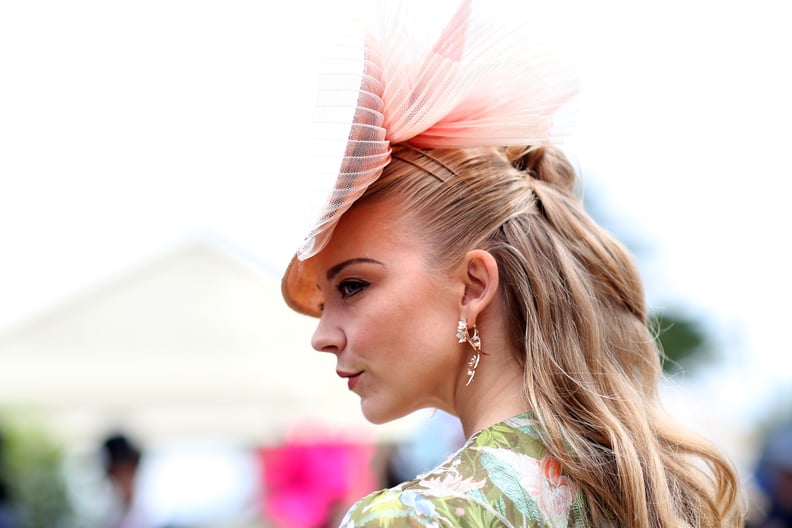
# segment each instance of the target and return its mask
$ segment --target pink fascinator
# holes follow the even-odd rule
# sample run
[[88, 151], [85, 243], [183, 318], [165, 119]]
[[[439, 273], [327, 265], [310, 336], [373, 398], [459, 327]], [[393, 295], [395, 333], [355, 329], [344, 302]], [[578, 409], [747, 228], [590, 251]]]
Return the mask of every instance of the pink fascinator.
[[[556, 34], [535, 3], [462, 0], [448, 20], [434, 31], [427, 22], [427, 6], [412, 13], [404, 1], [380, 12], [378, 27], [366, 31], [361, 47], [363, 55], [356, 88], [356, 99], [348, 113], [353, 118], [341, 128], [346, 129], [343, 146], [338, 144], [340, 159], [332, 176], [336, 182], [316, 223], [297, 252], [283, 277], [282, 290], [287, 304], [298, 312], [318, 317], [321, 297], [317, 289], [313, 257], [326, 246], [339, 220], [390, 162], [391, 146], [404, 142], [421, 149], [537, 145], [558, 141], [563, 133], [565, 111], [578, 90], [577, 79]], [[331, 81], [319, 92], [317, 108], [318, 120], [338, 125], [333, 119], [340, 111], [338, 87]], [[329, 79], [338, 74], [325, 72], [324, 76]]]

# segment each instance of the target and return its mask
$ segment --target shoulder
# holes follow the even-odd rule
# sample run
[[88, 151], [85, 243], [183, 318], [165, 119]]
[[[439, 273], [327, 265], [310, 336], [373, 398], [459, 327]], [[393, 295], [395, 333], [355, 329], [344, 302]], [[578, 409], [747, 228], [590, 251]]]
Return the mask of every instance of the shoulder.
[[456, 527], [477, 526], [483, 527], [512, 526], [492, 514], [488, 505], [461, 495], [438, 496], [432, 495], [430, 491], [414, 485], [416, 481], [412, 481], [408, 487], [401, 486], [376, 492], [360, 500], [348, 511], [341, 524], [341, 528], [418, 527], [441, 527], [452, 526]]
[[487, 485], [486, 479], [475, 480], [469, 472], [470, 466], [462, 463], [462, 458], [468, 449], [467, 445], [445, 462], [430, 472], [392, 488], [375, 492], [357, 502], [349, 511], [341, 524], [342, 528], [367, 528], [396, 526], [417, 527], [452, 526], [456, 527], [475, 526], [511, 526], [507, 519], [498, 514], [488, 502], [484, 489]]
[[474, 527], [504, 526], [508, 527], [583, 526], [585, 510], [582, 497], [574, 483], [563, 474], [560, 464], [546, 455], [546, 451], [528, 422], [517, 417], [479, 432], [445, 462], [430, 472], [393, 488], [376, 492], [357, 502], [346, 515], [341, 528], [404, 526], [437, 526]]

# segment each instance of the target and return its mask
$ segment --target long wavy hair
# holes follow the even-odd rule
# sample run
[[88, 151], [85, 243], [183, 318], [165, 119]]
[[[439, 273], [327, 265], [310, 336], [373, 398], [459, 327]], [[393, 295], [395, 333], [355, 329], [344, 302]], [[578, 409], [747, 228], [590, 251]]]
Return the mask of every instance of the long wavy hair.
[[504, 305], [510, 337], [524, 371], [525, 405], [537, 418], [546, 447], [584, 491], [593, 526], [670, 527], [704, 527], [737, 526], [742, 522], [738, 477], [729, 462], [711, 444], [668, 421], [659, 403], [658, 386], [662, 374], [661, 355], [648, 322], [643, 290], [637, 267], [625, 248], [590, 218], [580, 202], [575, 170], [561, 152], [553, 147], [495, 148], [424, 151], [399, 144], [381, 178], [369, 188], [362, 201], [396, 194], [432, 248], [431, 265], [448, 270], [473, 247], [488, 250], [499, 264], [500, 300]]

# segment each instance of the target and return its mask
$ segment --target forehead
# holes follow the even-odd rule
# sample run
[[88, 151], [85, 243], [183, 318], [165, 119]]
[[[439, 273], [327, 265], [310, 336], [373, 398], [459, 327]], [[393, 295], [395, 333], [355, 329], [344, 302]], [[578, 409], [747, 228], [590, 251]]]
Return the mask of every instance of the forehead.
[[332, 266], [334, 262], [343, 257], [382, 257], [391, 254], [395, 256], [402, 252], [422, 249], [424, 244], [414, 227], [411, 215], [405, 213], [398, 198], [389, 197], [370, 200], [357, 204], [344, 214], [336, 227], [328, 244], [318, 256], [320, 266]]

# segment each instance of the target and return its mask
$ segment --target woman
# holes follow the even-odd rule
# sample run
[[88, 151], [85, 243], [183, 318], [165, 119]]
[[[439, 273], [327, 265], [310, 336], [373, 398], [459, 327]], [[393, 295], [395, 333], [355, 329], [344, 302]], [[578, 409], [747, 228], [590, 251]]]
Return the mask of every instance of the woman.
[[576, 194], [576, 174], [560, 151], [550, 145], [552, 117], [576, 91], [567, 69], [522, 37], [479, 21], [471, 2], [466, 1], [425, 53], [405, 53], [399, 26], [386, 23], [380, 36], [366, 40], [366, 61], [357, 110], [334, 194], [316, 227], [284, 275], [283, 294], [291, 308], [320, 318], [312, 346], [337, 355], [337, 372], [360, 397], [364, 416], [378, 424], [430, 406], [459, 416], [468, 439], [466, 445], [432, 472], [360, 500], [346, 515], [343, 527], [374, 526], [737, 526], [741, 522], [737, 478], [727, 461], [711, 446], [667, 422], [659, 407], [657, 389], [661, 372], [660, 357], [648, 324], [637, 267], [622, 246], [588, 218]]

